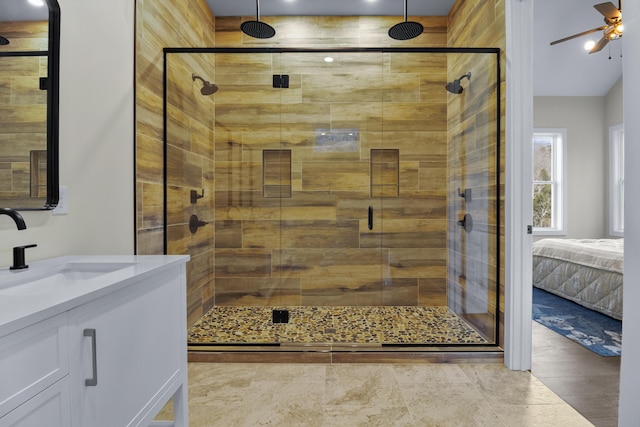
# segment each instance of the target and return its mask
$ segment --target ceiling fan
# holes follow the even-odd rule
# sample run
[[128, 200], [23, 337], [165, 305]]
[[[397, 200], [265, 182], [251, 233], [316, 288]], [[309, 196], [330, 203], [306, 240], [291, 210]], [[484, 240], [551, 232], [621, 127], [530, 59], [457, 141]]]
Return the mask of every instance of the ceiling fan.
[[604, 16], [604, 21], [606, 25], [567, 37], [551, 42], [550, 45], [554, 45], [560, 43], [599, 31], [604, 31], [602, 38], [589, 50], [589, 54], [597, 52], [603, 49], [610, 41], [622, 37], [623, 28], [622, 21], [622, 0], [619, 0], [619, 6], [617, 9], [614, 4], [610, 2], [602, 3], [594, 5], [594, 8]]

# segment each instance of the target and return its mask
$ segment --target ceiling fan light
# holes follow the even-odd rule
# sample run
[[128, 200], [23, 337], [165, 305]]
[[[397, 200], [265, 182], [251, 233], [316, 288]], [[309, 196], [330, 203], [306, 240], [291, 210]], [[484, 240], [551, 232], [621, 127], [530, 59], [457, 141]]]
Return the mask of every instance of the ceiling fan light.
[[591, 40], [588, 40], [584, 45], [584, 49], [588, 51], [590, 51], [595, 45], [596, 44], [595, 41]]

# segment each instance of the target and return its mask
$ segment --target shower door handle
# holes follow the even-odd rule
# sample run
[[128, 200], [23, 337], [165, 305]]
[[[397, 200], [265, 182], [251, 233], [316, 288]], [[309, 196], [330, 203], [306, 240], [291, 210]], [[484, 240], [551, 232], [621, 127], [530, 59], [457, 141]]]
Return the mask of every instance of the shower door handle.
[[369, 206], [368, 211], [368, 229], [371, 230], [373, 229], [373, 206]]

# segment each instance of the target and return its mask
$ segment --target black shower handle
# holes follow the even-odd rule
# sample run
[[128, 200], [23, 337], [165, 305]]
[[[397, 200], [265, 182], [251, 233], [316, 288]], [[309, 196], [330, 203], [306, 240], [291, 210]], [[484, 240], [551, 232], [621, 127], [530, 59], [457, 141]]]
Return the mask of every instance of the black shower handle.
[[373, 206], [369, 206], [368, 211], [368, 229], [371, 230], [373, 229]]
[[190, 216], [189, 227], [190, 231], [192, 234], [197, 232], [198, 228], [204, 226], [208, 223], [207, 222], [199, 220], [196, 214]]

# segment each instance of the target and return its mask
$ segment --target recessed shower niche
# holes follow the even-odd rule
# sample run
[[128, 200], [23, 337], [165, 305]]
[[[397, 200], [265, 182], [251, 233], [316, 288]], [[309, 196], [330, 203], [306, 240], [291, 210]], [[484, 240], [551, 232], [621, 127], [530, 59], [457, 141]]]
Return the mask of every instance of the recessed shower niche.
[[[389, 347], [431, 350], [447, 347], [495, 351], [499, 338], [498, 171], [500, 99], [498, 49], [406, 48], [313, 50], [295, 49], [171, 49], [165, 49], [166, 176], [167, 252], [187, 250], [192, 256], [189, 281], [206, 284], [208, 304], [190, 331], [190, 345], [198, 349], [240, 345], [296, 346], [313, 344], [374, 350]], [[193, 213], [209, 223], [193, 236], [180, 232], [183, 220]], [[205, 189], [205, 201], [194, 205], [173, 204], [192, 189]], [[203, 95], [194, 73], [219, 88], [213, 95]], [[287, 310], [288, 322], [273, 322], [273, 310]], [[470, 233], [458, 224], [467, 215], [473, 215], [474, 225]], [[458, 188], [472, 189], [474, 199], [467, 201], [458, 195]], [[288, 87], [274, 86], [274, 76], [288, 76]], [[456, 93], [446, 90], [454, 81], [459, 87]]]

